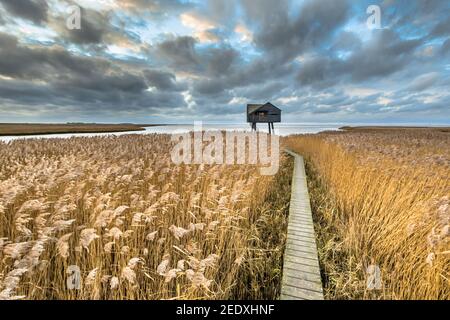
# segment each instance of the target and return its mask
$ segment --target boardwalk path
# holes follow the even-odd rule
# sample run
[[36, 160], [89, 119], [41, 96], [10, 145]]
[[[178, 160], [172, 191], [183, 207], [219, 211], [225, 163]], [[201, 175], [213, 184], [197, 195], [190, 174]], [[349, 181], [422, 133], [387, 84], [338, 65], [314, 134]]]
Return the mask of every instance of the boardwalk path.
[[281, 296], [281, 300], [323, 300], [323, 294], [314, 229], [307, 185], [303, 158], [299, 155], [288, 150], [285, 151], [295, 158], [292, 182], [291, 197], [289, 213], [288, 230], [286, 248], [284, 255], [284, 259], [283, 274]]

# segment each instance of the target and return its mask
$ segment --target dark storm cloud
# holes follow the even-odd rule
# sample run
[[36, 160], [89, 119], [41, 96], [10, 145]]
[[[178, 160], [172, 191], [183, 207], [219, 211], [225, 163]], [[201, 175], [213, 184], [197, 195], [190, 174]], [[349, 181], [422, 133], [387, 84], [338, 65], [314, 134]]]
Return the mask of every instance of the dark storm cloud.
[[223, 92], [227, 87], [225, 83], [222, 80], [218, 79], [207, 79], [209, 80], [204, 80], [196, 82], [194, 88], [194, 89], [197, 94], [204, 95], [216, 95]]
[[225, 75], [229, 72], [233, 64], [239, 56], [238, 52], [232, 48], [226, 47], [221, 48], [213, 48], [205, 52], [204, 59], [207, 63], [206, 62], [207, 73], [212, 76], [216, 76]]
[[342, 59], [331, 54], [315, 57], [304, 62], [298, 75], [299, 82], [303, 85], [310, 85], [315, 84], [324, 86], [331, 85], [337, 81], [345, 80], [345, 77], [354, 82], [365, 81], [371, 79], [385, 77], [395, 73], [405, 68], [410, 64], [414, 64], [415, 60], [413, 53], [421, 44], [421, 40], [403, 40], [393, 31], [386, 29], [377, 31], [372, 39], [360, 48], [358, 42], [356, 47], [348, 47], [346, 48], [352, 50], [350, 55]]
[[197, 40], [192, 37], [182, 36], [166, 40], [158, 44], [156, 52], [160, 59], [168, 61], [171, 66], [181, 70], [192, 71], [197, 73], [215, 78], [222, 76], [230, 76], [233, 64], [239, 60], [239, 52], [227, 45], [202, 49], [197, 49]]
[[160, 90], [165, 91], [178, 91], [185, 90], [186, 86], [181, 85], [177, 83], [175, 75], [169, 72], [155, 69], [153, 70], [144, 70], [143, 73], [149, 87], [154, 87]]
[[114, 91], [132, 93], [138, 93], [147, 88], [143, 77], [125, 72], [121, 72], [114, 75], [97, 72], [89, 74], [89, 77], [84, 76], [74, 77], [65, 81], [63, 80], [53, 84], [63, 90], [75, 87], [105, 93]]
[[10, 81], [0, 80], [0, 99], [9, 101], [14, 103], [30, 105], [36, 105], [42, 104], [43, 101], [53, 100], [53, 93], [49, 90], [48, 86], [40, 84], [35, 84], [25, 81]]
[[251, 85], [239, 88], [235, 90], [237, 96], [241, 97], [245, 97], [249, 99], [249, 101], [268, 101], [282, 93], [284, 89], [287, 89], [284, 79], [278, 79], [278, 81], [272, 81], [262, 84]]
[[200, 62], [197, 55], [195, 47], [196, 41], [193, 37], [184, 36], [182, 37], [178, 37], [174, 39], [167, 40], [159, 44], [157, 49], [162, 59], [167, 59], [172, 65], [177, 67], [181, 69], [194, 70], [198, 68]]
[[[60, 38], [63, 42], [78, 45], [97, 45], [101, 46], [117, 40], [128, 38], [131, 36], [127, 33], [124, 33], [123, 30], [119, 30], [111, 24], [111, 20], [112, 16], [110, 12], [98, 12], [94, 10], [80, 7], [80, 28], [69, 29], [66, 24], [69, 15], [60, 17], [52, 21], [52, 28], [58, 33]], [[67, 7], [76, 5], [76, 2], [71, 1], [67, 2]]]
[[362, 46], [362, 42], [361, 40], [355, 33], [346, 31], [342, 31], [337, 34], [333, 43], [331, 47], [331, 50], [335, 51], [339, 50], [347, 52], [353, 52], [360, 49]]
[[369, 79], [373, 77], [378, 77], [387, 76], [403, 68], [408, 64], [413, 63], [413, 59], [412, 55], [415, 49], [421, 44], [421, 40], [402, 40], [395, 32], [386, 29], [376, 33], [373, 39], [360, 50], [354, 53], [346, 62], [346, 66], [352, 74], [353, 79], [357, 81]]
[[4, 33], [0, 33], [0, 44], [3, 44], [0, 48], [0, 74], [16, 78], [27, 79], [36, 79], [52, 81], [56, 79], [61, 80], [69, 79], [75, 77], [89, 77], [93, 75], [97, 72], [102, 72], [111, 64], [107, 61], [102, 59], [82, 57], [73, 55], [59, 47], [54, 48], [40, 47], [34, 48], [20, 45], [15, 37], [8, 35]]
[[81, 8], [81, 29], [76, 29], [70, 30], [65, 27], [67, 26], [62, 26], [62, 30], [65, 37], [72, 42], [78, 44], [97, 44], [102, 42], [106, 34], [110, 31], [111, 27], [109, 23], [109, 20], [106, 14], [99, 13], [95, 11]]
[[309, 0], [302, 6], [299, 14], [292, 19], [289, 15], [289, 2], [286, 0], [279, 1], [275, 7], [273, 1], [269, 0], [256, 1], [250, 0], [242, 0], [249, 23], [256, 25], [257, 31], [255, 35], [255, 43], [269, 54], [274, 55], [279, 59], [283, 60], [287, 60], [292, 58], [306, 50], [310, 50], [321, 45], [325, 41], [333, 36], [333, 34], [347, 19], [349, 14], [350, 8], [347, 0], [317, 0], [313, 1]]
[[[83, 7], [75, 0], [61, 0], [60, 6], [64, 9], [49, 20], [48, 27], [59, 35], [53, 40], [61, 45], [68, 46], [73, 45], [81, 47], [85, 51], [97, 55], [109, 45], [120, 43], [140, 43], [140, 37], [133, 32], [129, 30], [124, 29], [124, 21], [114, 11], [109, 9], [98, 10]], [[67, 25], [76, 22], [77, 16], [77, 11], [67, 10], [70, 8], [79, 8], [79, 14], [80, 23], [79, 28], [74, 25], [70, 29]], [[99, 6], [103, 5], [100, 1]]]
[[271, 81], [288, 76], [295, 70], [288, 64], [281, 64], [274, 60], [258, 59], [249, 64], [242, 64], [233, 69], [233, 71], [227, 73], [221, 77], [211, 77], [204, 80], [195, 81], [193, 89], [194, 94], [207, 95], [212, 95], [216, 96], [224, 91], [253, 85], [262, 84], [270, 80]]
[[158, 92], [152, 93], [145, 91], [128, 90], [124, 91], [115, 90], [118, 85], [97, 87], [98, 90], [84, 86], [75, 86], [43, 84], [21, 81], [8, 81], [0, 80], [0, 112], [8, 110], [9, 105], [17, 106], [18, 105], [30, 111], [33, 110], [32, 106], [40, 107], [35, 111], [41, 111], [41, 107], [48, 106], [61, 107], [82, 115], [90, 112], [100, 114], [112, 114], [116, 112], [153, 112], [164, 109], [169, 115], [171, 107], [176, 106], [182, 107], [185, 106], [183, 98], [180, 94]]
[[26, 19], [38, 24], [47, 21], [48, 12], [48, 6], [46, 0], [0, 0], [0, 2], [8, 12], [13, 15], [21, 18]]
[[[4, 83], [0, 80], [0, 114], [20, 111], [24, 113], [29, 113], [33, 115], [44, 113], [51, 117], [56, 116], [63, 121], [68, 121], [63, 119], [86, 117], [94, 117], [98, 119], [113, 119], [116, 121], [130, 116], [144, 117], [148, 118], [155, 114], [162, 112], [168, 116], [172, 115], [174, 106], [181, 108], [186, 108], [184, 101], [182, 96], [169, 94], [157, 93], [146, 93], [139, 95], [111, 93], [109, 96], [98, 96], [88, 91], [81, 91], [76, 93], [78, 96], [82, 94], [83, 99], [74, 99], [72, 92], [63, 92], [49, 88], [43, 88], [37, 89], [32, 87], [25, 91], [26, 86], [22, 86], [18, 91], [17, 87], [9, 92], [12, 95], [20, 95], [18, 99], [14, 98], [10, 100], [4, 97], [5, 93]], [[47, 100], [43, 99], [46, 94]], [[35, 93], [31, 96], [30, 92]], [[7, 121], [7, 118], [1, 118]]]
[[[152, 93], [145, 91], [148, 87], [143, 74], [130, 72], [112, 64], [105, 59], [80, 57], [58, 48], [31, 48], [20, 45], [14, 37], [0, 33], [0, 75], [11, 77], [22, 80], [7, 81], [1, 80], [0, 99], [13, 103], [43, 105], [64, 105], [77, 106], [80, 111], [84, 108], [94, 108], [103, 105], [106, 109], [111, 111], [126, 106], [126, 110], [143, 110], [149, 108], [166, 108], [176, 105], [184, 105], [183, 97], [179, 94], [170, 90], [178, 90], [175, 84], [169, 91]], [[154, 77], [151, 81], [159, 80]]]
[[310, 85], [318, 83], [321, 83], [322, 85], [326, 85], [332, 77], [333, 67], [335, 67], [330, 64], [339, 64], [339, 61], [332, 62], [329, 58], [325, 57], [315, 57], [304, 62], [299, 73], [297, 78], [301, 85]]

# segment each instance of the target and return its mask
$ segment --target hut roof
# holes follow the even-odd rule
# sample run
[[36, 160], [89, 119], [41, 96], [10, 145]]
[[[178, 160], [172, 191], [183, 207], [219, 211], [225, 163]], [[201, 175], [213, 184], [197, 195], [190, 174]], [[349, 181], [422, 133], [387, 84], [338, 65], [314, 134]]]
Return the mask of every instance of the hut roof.
[[255, 112], [259, 109], [263, 107], [265, 107], [269, 106], [278, 110], [281, 111], [281, 109], [280, 109], [272, 104], [273, 103], [268, 102], [264, 104], [248, 104], [247, 107], [247, 114], [250, 114]]
[[247, 114], [253, 113], [254, 112], [262, 106], [262, 104], [248, 104], [247, 107]]

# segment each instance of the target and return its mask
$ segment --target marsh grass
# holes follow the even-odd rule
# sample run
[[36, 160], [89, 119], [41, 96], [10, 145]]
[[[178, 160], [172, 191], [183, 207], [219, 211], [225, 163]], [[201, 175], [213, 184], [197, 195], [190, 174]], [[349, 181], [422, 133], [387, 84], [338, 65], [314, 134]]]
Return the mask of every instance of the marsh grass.
[[[367, 132], [327, 133], [317, 135], [288, 137], [285, 141], [288, 146], [307, 157], [308, 178], [318, 239], [320, 259], [327, 299], [450, 299], [450, 207], [450, 184], [448, 179], [450, 159], [450, 136], [445, 132], [421, 130], [417, 131], [391, 130], [379, 130]], [[369, 290], [367, 286], [368, 275], [367, 270], [370, 265], [378, 265], [381, 271], [382, 285], [381, 290]]]
[[0, 123], [0, 136], [6, 136], [10, 135], [17, 136], [35, 135], [42, 134], [56, 134], [79, 133], [89, 133], [112, 132], [137, 131], [145, 130], [142, 125], [126, 124], [82, 124], [84, 123], [76, 124], [39, 124], [17, 123]]
[[[277, 185], [287, 182], [289, 171], [283, 170], [275, 177], [260, 176], [258, 167], [251, 165], [174, 165], [169, 157], [173, 146], [169, 135], [153, 135], [35, 140], [17, 140], [7, 144], [0, 142], [0, 299], [228, 299], [232, 297], [266, 299], [275, 298], [279, 290], [280, 269], [288, 198], [277, 195], [286, 188]], [[80, 290], [69, 290], [67, 284], [71, 266], [79, 266], [81, 282]]]

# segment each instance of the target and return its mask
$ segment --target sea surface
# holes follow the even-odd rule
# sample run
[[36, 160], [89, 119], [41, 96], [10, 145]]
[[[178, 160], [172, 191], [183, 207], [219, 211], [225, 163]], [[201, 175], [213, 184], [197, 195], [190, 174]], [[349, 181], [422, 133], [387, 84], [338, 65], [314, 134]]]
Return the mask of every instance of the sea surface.
[[[20, 136], [0, 136], [0, 141], [7, 142], [19, 139], [32, 139], [55, 138], [86, 137], [90, 137], [107, 136], [112, 135], [117, 136], [129, 134], [149, 134], [154, 133], [169, 134], [173, 134], [189, 132], [194, 130], [217, 131], [215, 130], [236, 131], [250, 131], [250, 125], [246, 124], [204, 124], [200, 127], [196, 126], [195, 128], [193, 123], [192, 125], [177, 125], [157, 126], [145, 127], [145, 131], [132, 131], [109, 133], [105, 132], [101, 133], [79, 133], [57, 134], [47, 134]], [[282, 136], [285, 136], [293, 134], [304, 134], [317, 133], [330, 130], [337, 130], [344, 125], [342, 124], [322, 124], [300, 123], [294, 123], [288, 124], [275, 124], [275, 134]], [[268, 132], [268, 126], [263, 124], [258, 125], [258, 130], [262, 132]]]

